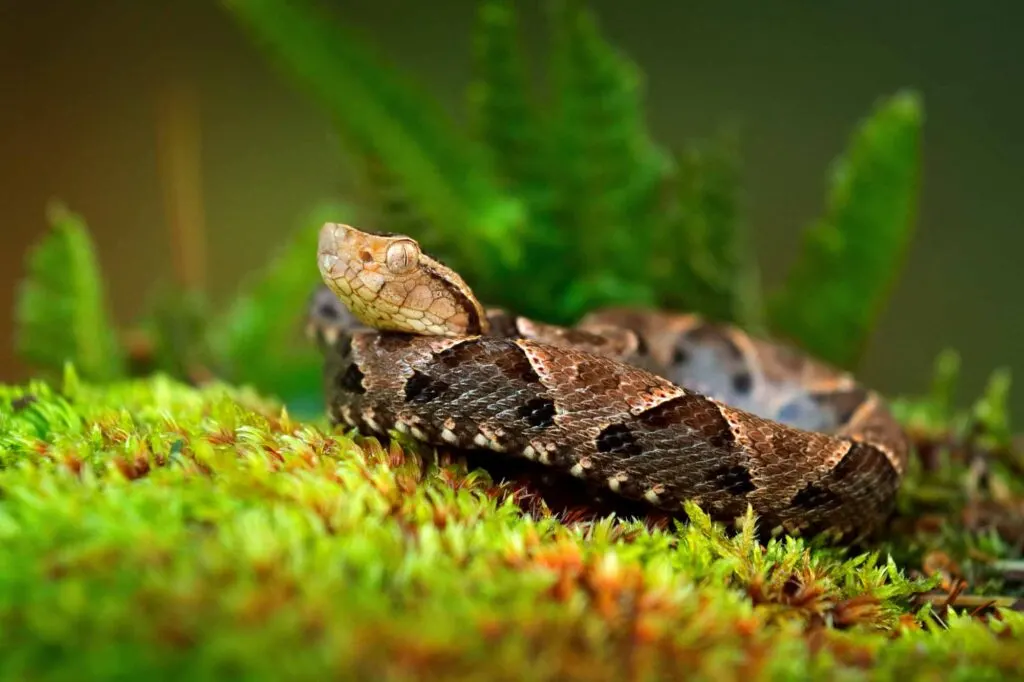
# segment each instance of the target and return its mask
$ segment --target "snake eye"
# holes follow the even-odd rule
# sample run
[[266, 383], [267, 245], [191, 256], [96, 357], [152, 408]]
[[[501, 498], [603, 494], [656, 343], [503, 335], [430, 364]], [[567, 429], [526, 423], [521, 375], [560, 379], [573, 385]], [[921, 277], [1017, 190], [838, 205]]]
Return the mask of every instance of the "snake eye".
[[386, 253], [386, 267], [394, 274], [404, 274], [414, 269], [418, 263], [419, 248], [410, 240], [402, 240], [395, 242], [388, 246]]

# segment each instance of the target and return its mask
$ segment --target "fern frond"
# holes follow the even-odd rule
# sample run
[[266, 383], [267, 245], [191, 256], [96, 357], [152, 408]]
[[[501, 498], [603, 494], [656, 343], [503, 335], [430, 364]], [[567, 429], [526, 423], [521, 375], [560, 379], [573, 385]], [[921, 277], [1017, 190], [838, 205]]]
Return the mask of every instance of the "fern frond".
[[575, 274], [565, 266], [575, 251], [574, 242], [552, 214], [555, 196], [552, 167], [547, 154], [550, 150], [550, 127], [531, 92], [525, 55], [520, 43], [518, 14], [513, 0], [481, 0], [474, 37], [474, 79], [469, 91], [469, 106], [473, 132], [483, 145], [496, 174], [506, 189], [522, 199], [529, 220], [519, 237], [523, 257], [519, 268], [500, 277], [477, 282], [478, 292], [494, 303], [511, 307], [521, 313], [553, 321], [570, 322], [573, 318], [564, 314], [561, 298], [551, 293], [567, 291]]
[[546, 204], [545, 198], [550, 192], [540, 153], [541, 128], [539, 118], [531, 99], [526, 65], [518, 34], [518, 20], [513, 0], [481, 0], [474, 43], [476, 77], [469, 90], [470, 111], [476, 134], [483, 143], [500, 177], [514, 193], [525, 198], [529, 207], [536, 209], [538, 204]]
[[471, 271], [488, 262], [502, 268], [513, 267], [519, 258], [518, 234], [524, 216], [520, 201], [503, 193], [488, 172], [481, 151], [459, 135], [433, 99], [414, 88], [329, 16], [315, 8], [309, 0], [222, 0], [222, 4], [261, 46], [295, 77], [325, 108], [344, 135], [384, 161], [416, 205], [445, 238], [445, 250], [464, 269]]
[[739, 190], [739, 153], [735, 134], [726, 132], [707, 144], [694, 144], [678, 155], [671, 183], [674, 194], [674, 202], [665, 227], [655, 233], [652, 254], [659, 304], [665, 307], [696, 312], [720, 321], [740, 324], [748, 329], [758, 329], [761, 323], [759, 270], [752, 252], [749, 236], [741, 222]]
[[825, 216], [805, 234], [802, 250], [782, 289], [771, 298], [769, 313], [773, 328], [824, 359], [849, 369], [855, 366], [899, 272], [914, 230], [920, 169], [921, 106], [917, 94], [902, 91], [878, 105], [870, 117], [857, 129], [844, 155], [834, 165]]
[[27, 274], [18, 293], [15, 316], [17, 352], [27, 361], [41, 369], [55, 373], [61, 372], [66, 362], [72, 363], [80, 374], [92, 381], [109, 381], [123, 376], [125, 368], [124, 354], [108, 313], [106, 296], [92, 241], [84, 220], [61, 204], [54, 203], [47, 209], [51, 230], [29, 254]]
[[585, 308], [603, 302], [608, 294], [586, 293], [587, 281], [599, 273], [610, 280], [602, 288], [609, 293], [618, 288], [617, 297], [646, 298], [649, 287], [649, 257], [668, 159], [647, 134], [643, 102], [643, 81], [639, 70], [604, 39], [592, 14], [573, 0], [553, 2], [553, 67], [555, 102], [554, 147], [548, 157], [559, 184], [557, 223], [572, 231], [569, 236], [577, 250], [573, 267], [582, 283], [575, 296], [575, 305]]

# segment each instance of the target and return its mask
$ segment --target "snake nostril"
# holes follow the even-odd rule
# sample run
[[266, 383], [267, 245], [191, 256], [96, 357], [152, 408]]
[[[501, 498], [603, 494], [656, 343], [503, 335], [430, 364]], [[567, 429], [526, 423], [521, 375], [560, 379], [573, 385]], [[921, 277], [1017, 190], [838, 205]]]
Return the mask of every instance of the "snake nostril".
[[369, 262], [373, 261], [373, 257], [371, 253], [367, 250], [362, 250], [359, 255], [362, 261], [365, 262]]

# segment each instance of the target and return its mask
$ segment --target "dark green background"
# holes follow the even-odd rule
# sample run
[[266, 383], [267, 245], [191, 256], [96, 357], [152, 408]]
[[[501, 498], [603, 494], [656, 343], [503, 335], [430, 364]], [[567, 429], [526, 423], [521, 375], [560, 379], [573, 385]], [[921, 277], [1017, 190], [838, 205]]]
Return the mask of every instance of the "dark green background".
[[[777, 282], [792, 257], [800, 230], [821, 211], [827, 167], [876, 98], [908, 85], [922, 92], [926, 106], [924, 180], [917, 242], [863, 367], [864, 378], [889, 393], [923, 389], [935, 356], [944, 347], [957, 347], [964, 357], [964, 399], [977, 394], [992, 367], [1005, 364], [1024, 374], [1020, 295], [1024, 279], [1018, 266], [1024, 241], [1020, 186], [1024, 178], [1023, 7], [1013, 2], [964, 3], [945, 0], [902, 2], [629, 2], [602, 0], [593, 3], [607, 34], [645, 69], [648, 76], [650, 123], [657, 138], [668, 145], [713, 132], [720, 123], [736, 121], [743, 129], [747, 207], [768, 283]], [[211, 284], [216, 298], [223, 301], [246, 273], [262, 264], [282, 237], [315, 202], [343, 193], [346, 181], [324, 116], [270, 67], [211, 0], [0, 1], [0, 202], [3, 238], [0, 265], [0, 380], [21, 379], [27, 371], [14, 360], [8, 319], [25, 249], [44, 232], [44, 204], [58, 196], [90, 221], [110, 283], [116, 316], [124, 322], [139, 312], [150, 285], [171, 276], [156, 152], [155, 94], [171, 74], [182, 74], [201, 96], [204, 178]], [[349, 23], [420, 80], [456, 113], [461, 113], [470, 71], [470, 35], [475, 2], [358, 1], [332, 3]], [[524, 3], [528, 45], [536, 52], [545, 45], [539, 2]], [[1015, 415], [1024, 415], [1024, 389], [1014, 392]]]

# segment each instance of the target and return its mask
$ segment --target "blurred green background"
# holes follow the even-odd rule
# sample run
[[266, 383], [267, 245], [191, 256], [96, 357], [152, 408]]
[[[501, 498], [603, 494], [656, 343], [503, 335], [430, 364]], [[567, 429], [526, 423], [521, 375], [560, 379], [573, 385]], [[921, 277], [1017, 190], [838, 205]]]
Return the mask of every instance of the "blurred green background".
[[[995, 365], [1024, 370], [1018, 304], [1024, 277], [1016, 266], [1024, 240], [1014, 199], [1024, 171], [1024, 97], [1017, 86], [1024, 75], [1024, 47], [1017, 38], [1024, 8], [1005, 1], [970, 7], [950, 1], [889, 3], [619, 2], [592, 0], [605, 34], [646, 71], [651, 133], [668, 147], [712, 134], [730, 120], [741, 125], [746, 210], [768, 285], [778, 281], [792, 260], [801, 231], [821, 211], [827, 167], [877, 98], [909, 85], [922, 93], [925, 107], [924, 176], [917, 240], [864, 363], [863, 378], [889, 393], [923, 390], [938, 351], [952, 346], [963, 354], [963, 397], [976, 396]], [[319, 200], [344, 198], [348, 180], [326, 117], [276, 72], [215, 3], [198, 0], [1, 2], [0, 7], [0, 156], [3, 160], [0, 205], [4, 211], [0, 279], [0, 380], [21, 380], [28, 372], [13, 355], [10, 326], [14, 288], [23, 271], [23, 252], [46, 231], [44, 204], [57, 196], [90, 222], [119, 322], [138, 315], [154, 282], [173, 277], [158, 156], [157, 119], [159, 95], [170, 82], [185, 82], [198, 96], [210, 288], [216, 300], [225, 300], [248, 272], [263, 265], [285, 235]], [[477, 3], [467, 0], [433, 3], [362, 0], [330, 3], [349, 24], [427, 87], [455, 114], [461, 114], [470, 73], [470, 37]], [[522, 2], [527, 40], [539, 48], [544, 40], [539, 2]], [[1013, 414], [1024, 417], [1024, 391], [1014, 392]]]

